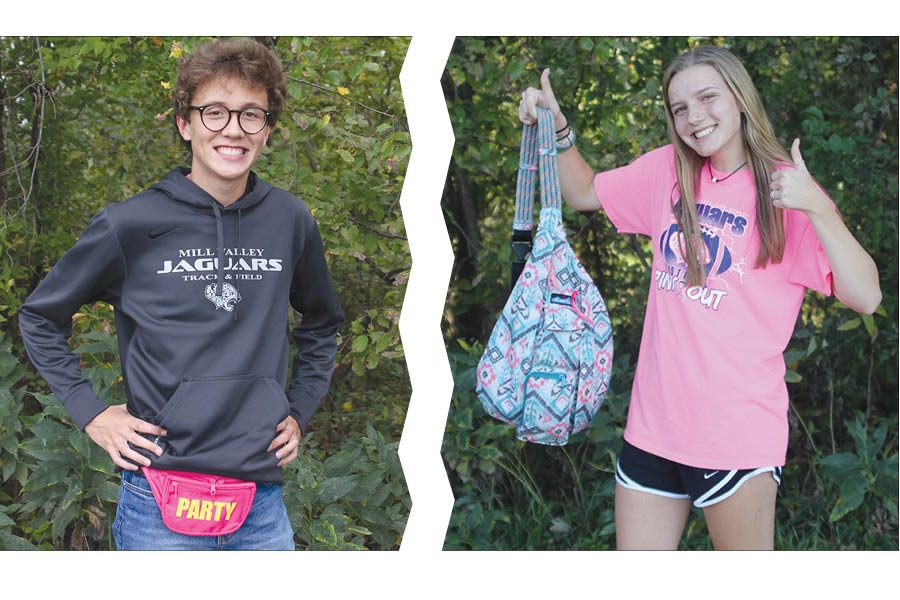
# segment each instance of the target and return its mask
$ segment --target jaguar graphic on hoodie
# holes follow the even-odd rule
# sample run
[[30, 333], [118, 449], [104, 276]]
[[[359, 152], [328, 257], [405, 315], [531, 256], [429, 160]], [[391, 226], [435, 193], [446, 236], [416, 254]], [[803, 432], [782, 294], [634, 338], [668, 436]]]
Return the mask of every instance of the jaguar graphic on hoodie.
[[[337, 332], [344, 317], [329, 274], [317, 225], [305, 203], [250, 174], [246, 194], [226, 208], [186, 177], [188, 169], [177, 168], [149, 190], [117, 204], [109, 205], [96, 215], [76, 244], [63, 256], [19, 310], [20, 329], [30, 358], [81, 430], [106, 407], [83, 376], [77, 356], [68, 349], [72, 317], [83, 304], [104, 300], [114, 307], [120, 357], [129, 414], [164, 428], [168, 434], [154, 441], [164, 450], [161, 457], [135, 447], [151, 460], [154, 468], [193, 471], [267, 483], [283, 481], [274, 451], [266, 452], [279, 422], [292, 414], [303, 432], [328, 389], [334, 364]], [[289, 305], [303, 315], [300, 324], [290, 332], [298, 348], [287, 393]]]

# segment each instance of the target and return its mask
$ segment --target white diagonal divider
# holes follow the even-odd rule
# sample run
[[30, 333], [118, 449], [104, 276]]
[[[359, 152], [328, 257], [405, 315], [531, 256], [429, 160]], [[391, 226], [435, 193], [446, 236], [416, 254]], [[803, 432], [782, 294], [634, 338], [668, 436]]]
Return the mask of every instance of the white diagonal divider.
[[401, 546], [403, 552], [438, 551], [442, 548], [453, 500], [440, 452], [453, 385], [440, 326], [453, 260], [453, 255], [440, 204], [454, 140], [440, 81], [453, 41], [452, 35], [413, 36], [400, 76], [405, 106], [412, 138], [412, 151], [400, 200], [412, 261], [412, 268], [403, 305], [399, 326], [412, 387], [412, 393], [399, 448], [399, 455], [412, 501], [412, 507]]

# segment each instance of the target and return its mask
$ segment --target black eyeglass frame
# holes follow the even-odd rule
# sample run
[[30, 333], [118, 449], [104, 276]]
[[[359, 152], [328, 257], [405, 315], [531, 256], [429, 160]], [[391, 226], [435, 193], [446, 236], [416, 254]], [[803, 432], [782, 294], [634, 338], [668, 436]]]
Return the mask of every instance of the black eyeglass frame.
[[[217, 103], [201, 106], [188, 105], [190, 110], [196, 110], [200, 113], [201, 122], [209, 131], [216, 132], [223, 131], [230, 123], [233, 113], [238, 113], [238, 123], [241, 130], [248, 135], [254, 135], [264, 130], [266, 126], [271, 123], [272, 115], [270, 111], [255, 107], [249, 107], [241, 110], [229, 109], [223, 105]], [[210, 107], [219, 107], [228, 112], [228, 118], [220, 129], [213, 129], [206, 124], [203, 118], [203, 112]], [[243, 126], [240, 117], [246, 110], [258, 110], [264, 112], [265, 118], [262, 127], [258, 130], [254, 132], [247, 131]]]

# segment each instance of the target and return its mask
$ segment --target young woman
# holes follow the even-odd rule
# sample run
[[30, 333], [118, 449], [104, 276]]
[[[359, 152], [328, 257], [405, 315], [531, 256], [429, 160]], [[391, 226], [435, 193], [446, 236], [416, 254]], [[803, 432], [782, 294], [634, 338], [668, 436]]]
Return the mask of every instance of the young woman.
[[788, 401], [783, 357], [807, 288], [831, 294], [856, 311], [871, 314], [882, 300], [876, 265], [843, 223], [832, 202], [813, 180], [803, 161], [799, 140], [794, 140], [789, 156], [779, 145], [757, 91], [742, 63], [724, 48], [700, 47], [679, 56], [666, 70], [662, 86], [671, 144], [644, 154], [628, 166], [595, 174], [574, 147], [575, 135], [554, 96], [547, 69], [541, 76], [541, 89], [529, 88], [523, 92], [518, 115], [526, 125], [536, 121], [536, 107], [548, 108], [555, 114], [560, 181], [565, 202], [579, 211], [603, 209], [619, 232], [647, 235], [653, 240], [653, 269], [639, 355], [622, 450], [617, 463], [616, 509], [617, 545], [620, 549], [676, 549], [692, 505], [702, 508], [716, 549], [773, 549], [775, 496], [786, 454]]
[[[175, 168], [148, 191], [103, 209], [22, 306], [19, 323], [29, 355], [78, 426], [103, 448], [123, 474], [113, 531], [118, 549], [294, 549], [293, 534], [282, 497], [282, 467], [296, 458], [301, 434], [327, 391], [336, 351], [336, 333], [344, 317], [330, 278], [317, 225], [308, 208], [294, 196], [259, 179], [251, 169], [261, 155], [283, 106], [286, 89], [281, 66], [270, 51], [257, 42], [221, 40], [200, 46], [179, 67], [174, 107], [177, 129], [191, 151], [191, 168]], [[100, 299], [114, 306], [127, 405], [108, 406], [95, 395], [67, 344], [73, 314], [83, 305]], [[209, 497], [188, 494], [166, 485], [163, 503], [152, 491], [151, 479], [166, 471], [195, 473], [209, 488]], [[302, 322], [292, 333], [298, 347], [288, 393], [283, 392], [287, 376], [289, 305], [303, 314]], [[222, 536], [208, 533], [239, 515], [242, 506], [250, 510], [239, 529]], [[222, 478], [241, 480], [237, 487], [255, 489], [255, 496], [230, 496]], [[163, 518], [170, 506], [172, 523]]]

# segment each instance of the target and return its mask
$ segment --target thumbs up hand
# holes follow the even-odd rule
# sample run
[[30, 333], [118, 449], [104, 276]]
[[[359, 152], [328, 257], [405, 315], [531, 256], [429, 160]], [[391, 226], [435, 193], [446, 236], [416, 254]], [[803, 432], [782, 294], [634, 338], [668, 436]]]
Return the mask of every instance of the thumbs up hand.
[[807, 169], [800, 151], [800, 141], [798, 137], [792, 144], [791, 155], [794, 167], [777, 170], [772, 174], [770, 184], [770, 196], [775, 206], [785, 209], [799, 210], [809, 214], [823, 210], [830, 207], [830, 202], [822, 190], [816, 185]]
[[537, 120], [537, 108], [545, 108], [550, 110], [554, 116], [556, 129], [559, 130], [565, 128], [567, 124], [566, 118], [561, 114], [559, 105], [555, 97], [550, 81], [550, 68], [543, 70], [540, 80], [541, 90], [529, 86], [522, 94], [519, 109], [519, 118], [526, 125], [534, 124]]

